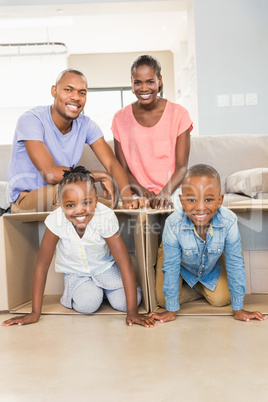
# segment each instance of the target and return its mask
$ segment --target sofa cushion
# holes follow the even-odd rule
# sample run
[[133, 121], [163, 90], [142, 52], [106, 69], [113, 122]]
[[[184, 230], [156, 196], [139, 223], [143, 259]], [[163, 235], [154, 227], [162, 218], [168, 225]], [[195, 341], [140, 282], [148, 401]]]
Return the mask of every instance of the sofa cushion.
[[237, 172], [229, 176], [226, 180], [226, 191], [233, 193], [243, 194], [253, 198], [257, 197], [257, 193], [263, 193], [268, 192], [268, 168], [257, 168], [253, 169], [250, 169]]
[[215, 168], [220, 175], [222, 184], [222, 192], [225, 193], [225, 185], [227, 177], [241, 170], [260, 168], [258, 167], [268, 168], [268, 135], [238, 134], [235, 135], [221, 135], [209, 136], [201, 135], [195, 137], [191, 135], [191, 145], [189, 161], [188, 167], [201, 163], [209, 164]]

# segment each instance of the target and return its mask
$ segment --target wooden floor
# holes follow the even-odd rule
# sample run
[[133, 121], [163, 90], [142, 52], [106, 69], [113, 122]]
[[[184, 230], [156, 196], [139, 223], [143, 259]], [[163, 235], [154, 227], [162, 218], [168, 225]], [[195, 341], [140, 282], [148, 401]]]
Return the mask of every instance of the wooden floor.
[[[255, 320], [247, 323], [234, 320], [232, 316], [178, 316], [175, 322], [158, 325], [154, 328], [146, 329], [140, 326], [126, 327], [123, 315], [43, 315], [37, 324], [21, 327], [0, 327], [0, 385], [0, 401], [54, 402], [58, 401], [127, 402], [204, 402], [268, 402], [268, 320], [261, 322]], [[12, 315], [0, 314], [1, 322]]]

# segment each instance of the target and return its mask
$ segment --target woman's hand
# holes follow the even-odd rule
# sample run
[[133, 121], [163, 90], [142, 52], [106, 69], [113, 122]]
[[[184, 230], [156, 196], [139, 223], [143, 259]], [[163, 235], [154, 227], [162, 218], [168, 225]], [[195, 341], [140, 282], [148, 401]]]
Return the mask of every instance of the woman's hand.
[[152, 318], [148, 316], [144, 316], [137, 313], [137, 312], [133, 312], [131, 313], [127, 313], [127, 316], [126, 321], [128, 326], [132, 326], [134, 322], [135, 323], [141, 325], [147, 328], [156, 326], [157, 325], [155, 320]]
[[10, 326], [16, 324], [20, 326], [23, 325], [34, 323], [38, 321], [40, 317], [40, 315], [36, 313], [32, 312], [32, 313], [22, 316], [17, 316], [13, 318], [9, 319], [5, 321], [0, 325], [5, 326]]
[[174, 207], [169, 194], [165, 193], [161, 191], [158, 195], [154, 197], [151, 202], [151, 207], [154, 209], [159, 209], [161, 210], [170, 208], [173, 209]]

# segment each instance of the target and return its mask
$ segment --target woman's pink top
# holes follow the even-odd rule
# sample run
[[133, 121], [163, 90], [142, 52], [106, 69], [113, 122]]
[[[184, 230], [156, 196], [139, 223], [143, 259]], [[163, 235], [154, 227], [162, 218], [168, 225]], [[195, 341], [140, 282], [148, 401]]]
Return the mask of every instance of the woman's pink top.
[[175, 168], [176, 152], [175, 154], [177, 137], [191, 127], [192, 123], [188, 111], [183, 107], [168, 100], [161, 118], [157, 124], [152, 127], [145, 127], [140, 125], [134, 117], [131, 104], [127, 106], [116, 113], [113, 119], [112, 126], [112, 130], [114, 137], [121, 145], [122, 150], [129, 168], [132, 174], [143, 187], [158, 194], [168, 181], [174, 172]]

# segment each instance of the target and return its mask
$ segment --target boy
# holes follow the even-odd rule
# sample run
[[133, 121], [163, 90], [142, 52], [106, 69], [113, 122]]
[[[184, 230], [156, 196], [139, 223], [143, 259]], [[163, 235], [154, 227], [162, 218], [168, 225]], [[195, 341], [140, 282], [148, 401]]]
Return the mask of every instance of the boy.
[[[182, 208], [176, 211], [167, 218], [163, 234], [163, 243], [165, 258], [163, 266], [164, 280], [163, 290], [165, 296], [167, 312], [161, 313], [151, 313], [151, 317], [164, 322], [175, 320], [176, 314], [180, 307], [179, 300], [179, 278], [180, 274], [189, 286], [205, 297], [208, 302], [215, 306], [223, 306], [231, 303], [235, 319], [245, 321], [255, 318], [261, 321], [267, 318], [259, 312], [250, 312], [243, 310], [243, 303], [245, 291], [245, 270], [236, 215], [222, 205], [224, 195], [220, 193], [221, 187], [219, 173], [209, 165], [200, 164], [192, 167], [188, 170], [182, 184], [182, 193], [180, 197]], [[223, 252], [225, 257], [226, 271], [221, 265]]]

